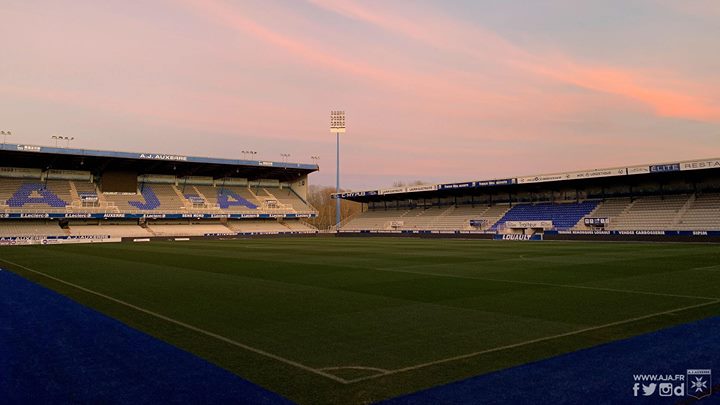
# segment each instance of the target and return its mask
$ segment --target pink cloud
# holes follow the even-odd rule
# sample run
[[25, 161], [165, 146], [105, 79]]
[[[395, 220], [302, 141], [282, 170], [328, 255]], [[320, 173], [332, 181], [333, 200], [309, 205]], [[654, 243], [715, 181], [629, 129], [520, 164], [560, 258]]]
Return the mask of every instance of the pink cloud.
[[[476, 58], [486, 58], [489, 53], [501, 63], [520, 71], [562, 83], [570, 84], [590, 90], [619, 96], [649, 107], [659, 116], [720, 122], [720, 94], [702, 95], [695, 88], [700, 87], [695, 83], [688, 83], [670, 72], [637, 72], [630, 69], [584, 63], [561, 54], [535, 54], [518, 46], [490, 31], [474, 26], [469, 26], [458, 21], [445, 19], [438, 10], [425, 14], [416, 7], [411, 21], [395, 13], [382, 13], [371, 10], [358, 3], [345, 0], [307, 0], [312, 4], [339, 14], [380, 27], [384, 30], [422, 42], [430, 46], [463, 53]], [[703, 2], [692, 6], [683, 6], [695, 9], [718, 11], [718, 3]], [[467, 46], [461, 38], [473, 38], [473, 47]], [[683, 84], [674, 88], [667, 88], [666, 82]]]

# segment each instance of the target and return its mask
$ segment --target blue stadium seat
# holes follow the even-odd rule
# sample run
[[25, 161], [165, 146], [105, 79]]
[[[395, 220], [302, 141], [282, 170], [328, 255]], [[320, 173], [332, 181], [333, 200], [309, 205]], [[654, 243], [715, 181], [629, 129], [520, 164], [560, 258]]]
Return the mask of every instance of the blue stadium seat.
[[[28, 204], [42, 204], [58, 208], [66, 207], [68, 203], [46, 188], [45, 184], [39, 183], [23, 183], [19, 188], [6, 203], [9, 207], [22, 207]], [[33, 196], [33, 193], [36, 193], [40, 196]]]
[[233, 191], [226, 189], [219, 189], [217, 193], [217, 198], [218, 206], [222, 209], [227, 209], [233, 206], [244, 206], [251, 209], [256, 209], [257, 205], [253, 204]]
[[507, 221], [528, 221], [551, 220], [555, 229], [562, 230], [566, 230], [571, 228], [577, 224], [582, 218], [594, 210], [600, 201], [584, 201], [580, 203], [563, 203], [557, 204], [547, 203], [514, 205], [491, 229], [496, 230]]
[[138, 209], [143, 210], [153, 210], [158, 208], [161, 204], [159, 199], [152, 188], [152, 187], [146, 184], [141, 189], [141, 194], [145, 201], [144, 203], [140, 201], [129, 201], [128, 204]]

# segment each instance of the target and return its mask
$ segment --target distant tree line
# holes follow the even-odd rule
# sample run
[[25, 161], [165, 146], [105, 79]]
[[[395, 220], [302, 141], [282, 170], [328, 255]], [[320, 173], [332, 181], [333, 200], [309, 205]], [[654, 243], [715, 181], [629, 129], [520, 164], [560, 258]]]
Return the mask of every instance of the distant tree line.
[[[336, 201], [330, 197], [335, 191], [335, 187], [325, 186], [310, 185], [308, 197], [308, 201], [318, 212], [318, 217], [307, 221], [321, 230], [327, 229], [335, 225], [336, 219]], [[342, 199], [341, 202], [341, 221], [359, 213], [361, 210], [361, 204]], [[342, 193], [349, 190], [341, 190]]]

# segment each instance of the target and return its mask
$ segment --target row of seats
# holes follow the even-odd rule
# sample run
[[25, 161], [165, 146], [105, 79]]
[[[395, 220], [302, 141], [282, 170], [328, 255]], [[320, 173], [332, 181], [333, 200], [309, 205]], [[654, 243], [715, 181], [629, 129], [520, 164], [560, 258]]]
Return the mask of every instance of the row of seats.
[[610, 218], [610, 223], [606, 228], [612, 230], [660, 230], [677, 229], [677, 220], [681, 209], [685, 206], [689, 199], [689, 195], [679, 195], [675, 196], [650, 196], [637, 199], [628, 204], [618, 215]]
[[[288, 188], [265, 188], [197, 186], [178, 186], [167, 184], [140, 184], [137, 194], [102, 194], [93, 183], [62, 180], [51, 180], [44, 182], [30, 181], [18, 179], [0, 179], [0, 210], [19, 210], [49, 211], [109, 212], [132, 212], [143, 211], [184, 212], [191, 210], [218, 210], [231, 213], [257, 213], [259, 209], [265, 212], [310, 213], [315, 211], [293, 191]], [[89, 197], [93, 204], [85, 203]]]
[[64, 236], [68, 235], [67, 230], [62, 229], [57, 222], [18, 221], [4, 220], [0, 224], [0, 237], [33, 236]]
[[28, 237], [105, 235], [116, 238], [125, 237], [180, 236], [202, 236], [206, 234], [253, 233], [279, 233], [290, 232], [315, 233], [317, 229], [299, 220], [286, 220], [280, 221], [273, 219], [269, 220], [234, 220], [224, 224], [219, 222], [213, 223], [169, 223], [155, 224], [151, 223], [144, 227], [137, 224], [122, 224], [90, 223], [74, 222], [64, 229], [56, 221], [18, 221], [10, 220], [0, 222], [0, 237]]
[[564, 203], [554, 204], [550, 203], [530, 204], [522, 204], [513, 206], [502, 218], [493, 225], [492, 230], [496, 230], [503, 227], [509, 221], [530, 221], [547, 220], [552, 221], [554, 228], [558, 230], [567, 230], [573, 227], [584, 217], [595, 209], [600, 201], [589, 200], [577, 203]]
[[0, 203], [12, 208], [18, 208], [22, 207], [31, 208], [42, 208], [46, 207], [55, 208], [63, 208], [69, 205], [73, 198], [69, 181], [62, 180], [54, 180], [45, 182], [35, 181], [27, 181], [19, 179], [2, 179], [0, 182]]
[[678, 220], [678, 227], [690, 230], [711, 230], [720, 229], [720, 194], [702, 194], [691, 200], [688, 208]]
[[[496, 231], [502, 229], [507, 221], [535, 221], [548, 220], [553, 222], [554, 230], [586, 230], [591, 228], [584, 224], [584, 218], [608, 218], [610, 223], [604, 229], [613, 230], [680, 230], [693, 231], [720, 230], [720, 194], [715, 193], [692, 195], [648, 196], [634, 199], [626, 198], [608, 199], [604, 201], [596, 200], [589, 200], [576, 203], [547, 203], [485, 206], [453, 206], [446, 208], [371, 210], [362, 213], [345, 222], [341, 229], [345, 231], [430, 230], [445, 231], [488, 230]], [[469, 225], [471, 220], [484, 225], [476, 226]]]
[[[459, 207], [454, 206], [438, 208], [400, 210], [374, 210], [366, 211], [351, 219], [342, 225], [342, 230], [350, 231], [373, 230], [430, 230], [443, 231], [466, 230], [486, 230], [497, 221], [511, 208], [507, 205], [491, 205], [493, 206]], [[481, 226], [470, 226], [471, 219], [477, 221]]]

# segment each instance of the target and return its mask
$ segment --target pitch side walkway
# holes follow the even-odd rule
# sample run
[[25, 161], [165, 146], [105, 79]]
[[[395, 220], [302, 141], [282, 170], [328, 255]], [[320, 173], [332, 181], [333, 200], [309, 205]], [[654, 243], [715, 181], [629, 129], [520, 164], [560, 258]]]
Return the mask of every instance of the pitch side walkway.
[[0, 270], [0, 403], [204, 403], [285, 404], [290, 402], [202, 359], [149, 336], [58, 294], [7, 271]]
[[634, 374], [686, 375], [687, 369], [712, 369], [713, 396], [703, 398], [698, 404], [720, 404], [720, 316], [666, 329], [629, 339], [611, 343], [500, 371], [433, 388], [383, 402], [383, 405], [418, 404], [618, 404], [667, 404], [690, 403], [696, 400], [686, 394], [682, 396], [663, 397], [659, 395], [659, 381], [652, 395], [643, 396], [642, 383], [637, 387], [638, 395], [634, 395]]

